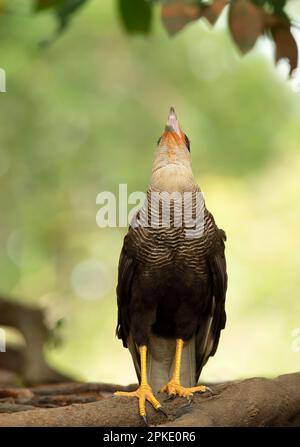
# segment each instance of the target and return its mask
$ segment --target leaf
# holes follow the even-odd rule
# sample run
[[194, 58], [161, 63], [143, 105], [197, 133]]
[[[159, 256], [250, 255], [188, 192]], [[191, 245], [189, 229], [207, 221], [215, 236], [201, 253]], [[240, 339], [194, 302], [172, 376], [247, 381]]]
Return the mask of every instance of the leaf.
[[168, 2], [162, 5], [161, 12], [161, 18], [164, 26], [170, 35], [173, 35], [180, 31], [189, 23], [204, 17], [213, 25], [217, 20], [225, 5], [229, 3], [229, 0], [215, 0], [210, 4], [203, 3], [201, 0], [169, 0]]
[[57, 29], [56, 30], [52, 37], [44, 41], [40, 42], [41, 46], [47, 46], [55, 41], [58, 36], [64, 31], [68, 24], [73, 14], [89, 0], [36, 0], [35, 7], [35, 11], [41, 11], [47, 9], [53, 9], [53, 11], [56, 16], [58, 23]]
[[229, 4], [229, 0], [214, 0], [212, 4], [205, 6], [204, 13], [203, 11], [203, 16], [208, 20], [210, 24], [214, 25], [216, 22], [219, 16], [223, 10], [226, 5]]
[[80, 8], [80, 7], [89, 0], [35, 0], [35, 10], [40, 11], [48, 9], [53, 9], [58, 19], [59, 23], [59, 31], [63, 30], [69, 21], [74, 12]]
[[76, 11], [85, 4], [88, 0], [64, 0], [63, 2], [59, 2], [56, 8], [56, 15], [59, 22], [58, 33], [59, 33], [65, 29], [65, 28], [68, 24], [71, 17], [74, 13]]
[[[266, 31], [270, 31], [276, 47], [276, 62], [282, 59], [287, 59], [290, 65], [290, 74], [297, 68], [298, 60], [298, 50], [296, 41], [291, 32], [291, 25], [290, 20], [283, 10], [286, 2], [282, 0], [275, 2], [275, 0], [268, 0], [264, 1], [260, 0], [253, 0], [256, 4], [253, 3], [248, 0], [232, 0], [229, 12], [229, 28], [235, 42], [241, 51], [245, 53], [252, 49], [258, 37]], [[273, 13], [268, 13], [264, 11], [263, 7], [266, 2], [273, 7]], [[261, 7], [257, 6], [259, 3]]]
[[270, 3], [273, 7], [273, 11], [276, 15], [280, 15], [283, 14], [283, 11], [286, 4], [286, 0], [269, 0]]
[[294, 37], [291, 32], [290, 25], [289, 23], [284, 22], [276, 25], [271, 28], [271, 32], [276, 46], [276, 52], [275, 57], [277, 62], [282, 59], [287, 59], [290, 65], [290, 74], [297, 68], [298, 60], [298, 49], [296, 41]]
[[231, 0], [229, 11], [229, 28], [233, 39], [242, 53], [246, 53], [253, 48], [258, 37], [264, 33], [266, 21], [266, 14], [264, 10], [258, 7], [248, 0]]
[[62, 3], [63, 3], [64, 0], [35, 0], [34, 7], [35, 11], [39, 11], [56, 7], [57, 6]]
[[148, 0], [118, 0], [118, 7], [121, 20], [125, 29], [129, 33], [139, 33], [146, 34], [150, 32], [152, 19], [152, 7]]
[[174, 2], [162, 5], [161, 10], [161, 19], [163, 24], [169, 35], [173, 35], [182, 30], [188, 23], [196, 20], [202, 17], [204, 8], [202, 4], [192, 3], [180, 2], [176, 1], [178, 2]]

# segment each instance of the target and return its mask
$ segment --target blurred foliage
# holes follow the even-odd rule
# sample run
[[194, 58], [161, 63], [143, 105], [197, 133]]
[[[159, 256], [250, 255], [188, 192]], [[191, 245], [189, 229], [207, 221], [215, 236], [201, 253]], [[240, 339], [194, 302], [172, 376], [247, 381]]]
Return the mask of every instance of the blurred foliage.
[[[117, 4], [107, 0], [88, 2], [65, 35], [42, 52], [35, 44], [51, 33], [55, 24], [51, 14], [24, 14], [24, 2], [15, 2], [18, 13], [0, 17], [1, 65], [7, 72], [7, 93], [0, 95], [0, 199], [1, 209], [0, 232], [0, 292], [46, 308], [49, 321], [64, 321], [57, 330], [64, 343], [46, 351], [50, 362], [65, 372], [84, 379], [127, 383], [135, 380], [129, 354], [115, 338], [116, 310], [115, 290], [118, 258], [126, 229], [99, 229], [96, 225], [96, 196], [100, 191], [109, 190], [117, 193], [119, 183], [128, 183], [128, 192], [146, 189], [156, 142], [163, 128], [169, 106], [175, 106], [184, 129], [190, 138], [194, 172], [205, 194], [208, 207], [228, 236], [227, 253], [229, 275], [228, 322], [217, 353], [205, 369], [203, 380], [221, 380], [244, 376], [284, 373], [299, 368], [299, 354], [292, 351], [292, 330], [299, 326], [300, 304], [298, 297], [300, 253], [298, 249], [300, 209], [299, 158], [300, 120], [299, 97], [281, 77], [265, 54], [269, 43], [261, 37], [253, 51], [242, 60], [238, 57], [226, 27], [221, 21], [211, 30], [202, 22], [194, 22], [171, 40], [162, 29], [158, 12], [153, 14], [152, 33], [146, 38], [139, 36], [128, 37], [120, 28]], [[297, 3], [291, 14], [300, 17]]]
[[190, 0], [163, 0], [162, 3], [161, 15], [163, 24], [171, 36], [181, 30], [189, 22], [203, 18], [213, 25], [215, 24], [224, 7], [228, 5], [229, 9], [228, 18], [228, 27], [233, 40], [242, 53], [246, 53], [253, 48], [258, 38], [262, 35], [267, 35], [273, 39], [276, 47], [276, 62], [282, 59], [288, 59], [290, 66], [290, 74], [297, 67], [298, 57], [298, 50], [296, 41], [291, 31], [292, 24], [290, 19], [284, 10], [287, 2], [274, 0], [212, 0], [211, 2]]
[[[232, 38], [241, 52], [245, 53], [252, 49], [258, 37], [262, 35], [267, 35], [274, 40], [276, 48], [276, 62], [282, 59], [288, 59], [291, 73], [297, 67], [298, 55], [298, 50], [296, 42], [291, 30], [294, 24], [286, 11], [288, 0], [129, 0], [116, 0], [122, 24], [126, 32], [135, 34], [139, 33], [146, 34], [150, 32], [153, 15], [153, 6], [158, 3], [161, 7], [161, 18], [164, 26], [170, 35], [174, 35], [192, 21], [204, 18], [212, 25], [216, 23], [225, 6], [229, 7], [228, 25]], [[50, 43], [64, 30], [69, 23], [72, 16], [91, 0], [32, 0], [33, 11], [37, 12], [52, 11], [58, 20], [58, 27], [52, 39], [41, 43]], [[14, 11], [15, 0], [11, 3], [6, 0], [1, 0], [2, 13]]]
[[[226, 6], [229, 8], [228, 19], [228, 27], [233, 40], [241, 52], [245, 54], [252, 49], [260, 36], [266, 35], [273, 40], [276, 48], [275, 60], [288, 59], [291, 74], [297, 66], [298, 60], [298, 47], [292, 32], [293, 23], [286, 11], [288, 0], [129, 0], [116, 0], [119, 14], [124, 28], [128, 33], [135, 34], [139, 33], [146, 34], [150, 33], [154, 4], [160, 4], [162, 23], [170, 35], [174, 35], [185, 27], [190, 22], [204, 18], [213, 26]], [[51, 39], [42, 41], [43, 44], [49, 44], [67, 27], [72, 16], [83, 6], [88, 4], [89, 0], [33, 0], [34, 10], [37, 12], [52, 11], [58, 20], [58, 26], [54, 35]], [[2, 6], [4, 11], [9, 3], [2, 0]], [[9, 6], [7, 10], [12, 11]]]
[[136, 0], [132, 0], [129, 2], [125, 0], [118, 0], [118, 5], [121, 19], [124, 26], [127, 32], [132, 33], [149, 33], [152, 19], [152, 10], [150, 2], [146, 1]]
[[57, 19], [58, 23], [58, 27], [55, 33], [58, 35], [66, 28], [69, 23], [71, 16], [81, 8], [89, 0], [35, 0], [35, 9], [37, 12], [46, 10], [51, 9], [54, 13]]

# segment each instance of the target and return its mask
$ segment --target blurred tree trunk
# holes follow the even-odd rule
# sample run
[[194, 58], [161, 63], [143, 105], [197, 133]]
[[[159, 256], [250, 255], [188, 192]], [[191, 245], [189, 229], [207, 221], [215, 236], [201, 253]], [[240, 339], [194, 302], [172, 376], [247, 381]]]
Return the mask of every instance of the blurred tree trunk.
[[49, 367], [44, 358], [44, 346], [48, 339], [49, 335], [49, 331], [45, 323], [44, 314], [42, 310], [25, 306], [10, 299], [0, 298], [0, 326], [8, 326], [17, 329], [23, 335], [25, 342], [25, 346], [17, 349], [6, 346], [6, 352], [1, 352], [0, 357], [0, 368], [14, 372], [18, 374], [26, 384], [32, 384], [70, 380], [67, 377], [60, 374]]

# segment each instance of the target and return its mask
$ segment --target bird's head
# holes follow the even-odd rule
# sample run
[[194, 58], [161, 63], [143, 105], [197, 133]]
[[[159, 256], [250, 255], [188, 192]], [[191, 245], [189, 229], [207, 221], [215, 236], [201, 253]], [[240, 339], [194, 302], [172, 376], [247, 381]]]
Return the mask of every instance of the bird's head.
[[176, 115], [174, 107], [171, 107], [169, 112], [168, 119], [166, 124], [165, 129], [158, 141], [158, 146], [161, 147], [165, 146], [170, 149], [170, 151], [177, 149], [188, 150], [190, 153], [190, 142], [186, 134], [182, 130]]
[[169, 113], [166, 125], [164, 131], [158, 141], [157, 149], [155, 154], [152, 172], [152, 179], [151, 183], [154, 188], [161, 190], [170, 191], [168, 190], [177, 191], [188, 190], [195, 183], [191, 168], [190, 142], [187, 136], [182, 129], [177, 118], [174, 107], [171, 107]]

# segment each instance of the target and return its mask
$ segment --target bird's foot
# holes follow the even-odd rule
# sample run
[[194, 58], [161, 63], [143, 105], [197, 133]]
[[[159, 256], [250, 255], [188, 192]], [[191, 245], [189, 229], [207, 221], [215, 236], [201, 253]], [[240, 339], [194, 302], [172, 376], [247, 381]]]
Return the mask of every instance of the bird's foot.
[[150, 386], [147, 384], [142, 384], [137, 390], [132, 392], [128, 392], [118, 391], [113, 394], [119, 396], [131, 397], [135, 397], [139, 399], [139, 414], [143, 419], [146, 425], [148, 425], [146, 414], [146, 400], [153, 406], [155, 410], [160, 411], [166, 415], [159, 402], [155, 397]]
[[203, 385], [192, 387], [183, 387], [180, 383], [180, 382], [172, 379], [168, 383], [168, 384], [161, 388], [160, 392], [163, 392], [168, 394], [170, 399], [171, 398], [175, 398], [178, 394], [178, 396], [183, 397], [190, 399], [193, 395], [193, 393], [198, 392], [204, 393], [204, 392], [208, 391], [212, 391], [207, 387]]

